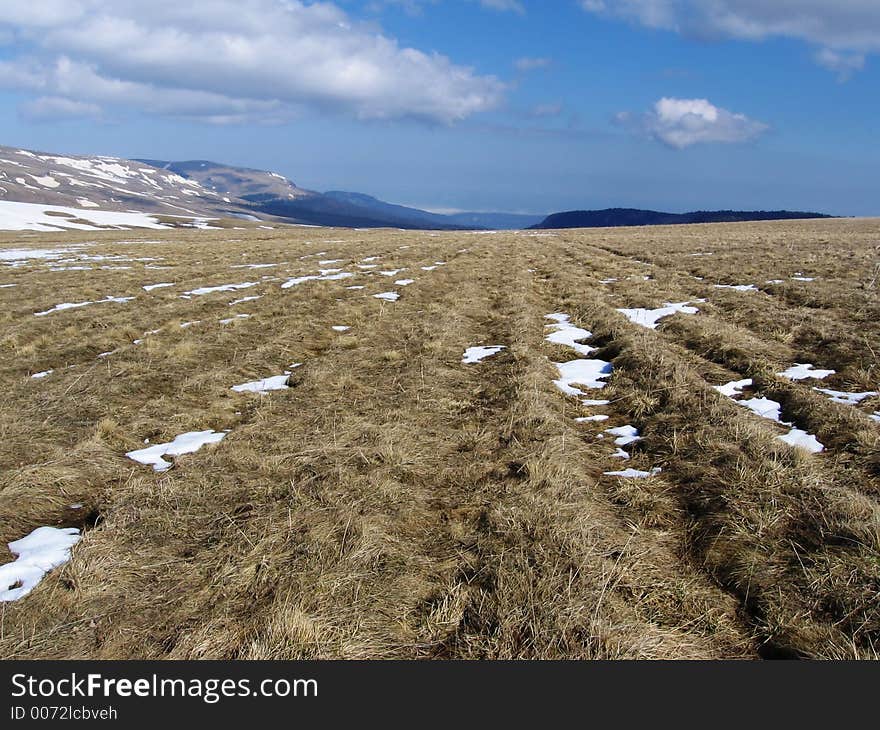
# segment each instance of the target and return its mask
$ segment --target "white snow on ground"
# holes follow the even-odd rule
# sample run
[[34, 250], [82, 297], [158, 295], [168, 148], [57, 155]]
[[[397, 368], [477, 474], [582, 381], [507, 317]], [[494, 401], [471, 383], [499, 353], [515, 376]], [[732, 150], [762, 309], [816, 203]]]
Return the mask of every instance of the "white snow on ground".
[[425, 271], [432, 271], [439, 267], [435, 266], [424, 266], [420, 268]]
[[187, 328], [201, 323], [201, 320], [198, 320], [194, 321], [190, 321], [181, 323], [180, 326], [182, 328]]
[[591, 415], [593, 416], [581, 417], [575, 418], [575, 422], [579, 423], [594, 422], [601, 422], [609, 419], [610, 417], [604, 414]]
[[415, 282], [415, 280], [413, 279], [400, 279], [402, 280], [398, 280], [394, 281], [395, 285], [406, 286], [407, 286]]
[[196, 288], [195, 290], [184, 292], [185, 295], [196, 296], [200, 296], [216, 292], [223, 292], [239, 290], [250, 288], [257, 285], [260, 282], [243, 282], [245, 283], [221, 285], [219, 286]]
[[75, 248], [58, 248], [56, 249], [4, 249], [0, 250], [0, 261], [17, 263], [24, 262], [35, 259], [57, 259], [65, 255], [75, 253]]
[[51, 369], [50, 370], [39, 372], [29, 376], [33, 379], [42, 379], [52, 374], [55, 371]]
[[397, 269], [377, 272], [383, 276], [390, 277], [395, 276], [402, 272], [406, 270], [405, 268]]
[[651, 471], [645, 471], [629, 468], [619, 471], [612, 471], [604, 472], [605, 475], [614, 476], [622, 478], [648, 478], [658, 474], [663, 470], [659, 467], [651, 468]]
[[616, 436], [615, 443], [618, 446], [624, 446], [642, 440], [642, 438], [639, 434], [638, 429], [630, 425], [626, 425], [609, 429], [604, 432]]
[[743, 381], [735, 381], [724, 386], [713, 386], [718, 390], [732, 399], [738, 404], [747, 408], [756, 414], [762, 417], [790, 428], [789, 433], [776, 437], [792, 447], [804, 449], [812, 453], [818, 453], [824, 451], [824, 446], [817, 440], [815, 436], [795, 427], [793, 423], [781, 421], [781, 403], [764, 397], [759, 397], [743, 400], [735, 400], [741, 394], [741, 388], [753, 384], [749, 378]]
[[260, 299], [263, 295], [256, 295], [254, 296], [249, 296], [245, 297], [229, 302], [229, 306], [233, 306], [239, 304]]
[[40, 176], [30, 175], [35, 182], [44, 187], [51, 188], [53, 189], [59, 187], [61, 184], [54, 178], [50, 176]]
[[370, 256], [372, 257], [367, 257], [363, 259], [361, 259], [365, 262], [372, 262], [377, 260], [381, 257], [377, 256]]
[[875, 421], [880, 422], [880, 411], [877, 411], [870, 415], [868, 417]]
[[578, 353], [587, 356], [594, 352], [598, 349], [578, 342], [592, 337], [592, 333], [586, 330], [572, 325], [569, 320], [569, 315], [557, 313], [556, 314], [546, 315], [545, 318], [554, 320], [554, 324], [546, 325], [544, 329], [551, 329], [550, 333], [546, 335], [545, 340], [552, 343], [570, 347]]
[[273, 376], [260, 380], [248, 382], [238, 385], [232, 387], [231, 390], [241, 393], [245, 392], [261, 394], [267, 392], [288, 389], [289, 387], [288, 383], [289, 373], [277, 376]]
[[774, 285], [783, 284], [785, 280], [779, 279], [770, 279], [772, 280], [768, 280], [764, 283]]
[[366, 265], [362, 264], [358, 264], [357, 267], [364, 270], [368, 270], [378, 268], [378, 264], [368, 264]]
[[357, 285], [359, 286], [350, 286], [346, 287], [346, 289], [351, 290], [361, 290], [366, 288], [365, 286], [361, 286]]
[[219, 322], [222, 325], [226, 325], [230, 324], [238, 319], [250, 318], [252, 316], [249, 314], [238, 314], [230, 318], [220, 319]]
[[322, 270], [319, 275], [308, 275], [291, 279], [282, 284], [282, 289], [287, 289], [299, 285], [308, 281], [328, 281], [339, 280], [353, 277], [354, 274], [346, 272], [341, 272], [337, 269], [331, 269], [329, 270]]
[[598, 399], [598, 400], [589, 399], [580, 400], [582, 405], [591, 407], [596, 406], [602, 406], [609, 405], [611, 401], [609, 400]]
[[178, 435], [172, 442], [154, 445], [147, 448], [133, 451], [126, 453], [127, 457], [139, 463], [152, 466], [154, 470], [158, 472], [168, 470], [173, 464], [164, 460], [162, 456], [178, 456], [195, 452], [207, 444], [220, 442], [227, 434], [223, 432], [216, 432], [212, 430], [189, 432]]
[[0, 289], [11, 288], [15, 287], [18, 285], [13, 283], [12, 283], [9, 283], [5, 284], [0, 284]]
[[17, 560], [0, 566], [0, 602], [8, 602], [17, 600], [27, 595], [42, 579], [47, 572], [69, 561], [71, 548], [81, 539], [79, 529], [72, 528], [39, 527], [24, 538], [8, 543], [9, 550], [17, 556]]
[[279, 264], [271, 263], [266, 264], [253, 264], [233, 265], [229, 268], [236, 269], [263, 269], [277, 267]]
[[332, 326], [331, 328], [335, 331], [340, 332], [344, 332], [349, 330], [352, 328], [349, 326], [338, 325], [336, 326]]
[[788, 434], [778, 437], [783, 441], [793, 447], [804, 449], [812, 453], [819, 453], [824, 450], [824, 446], [812, 435], [802, 430], [793, 427]]
[[781, 424], [781, 403], [764, 397], [757, 397], [749, 399], [736, 401], [739, 405], [747, 408], [756, 414], [762, 417], [776, 422]]
[[499, 346], [478, 346], [467, 348], [463, 355], [462, 364], [471, 364], [481, 362], [482, 360], [492, 356], [505, 349], [505, 346], [497, 345]]
[[832, 390], [822, 388], [814, 387], [815, 390], [829, 397], [835, 403], [850, 405], [855, 405], [868, 398], [878, 395], [877, 391], [856, 392], [852, 393]]
[[84, 198], [79, 198], [75, 200], [79, 206], [85, 208], [96, 208], [100, 207], [100, 205], [89, 200]]
[[45, 311], [35, 313], [35, 316], [46, 316], [54, 312], [83, 307], [89, 305], [113, 302], [114, 303], [123, 303], [134, 300], [134, 297], [120, 297], [108, 296], [102, 300], [73, 303], [61, 303], [50, 309]]
[[730, 382], [722, 385], [711, 386], [722, 395], [731, 398], [735, 398], [738, 396], [743, 394], [743, 389], [753, 385], [753, 380], [750, 378]]
[[815, 277], [793, 276], [790, 278], [795, 281], [807, 282], [811, 282], [815, 280]]
[[156, 289], [169, 287], [174, 286], [174, 283], [156, 283], [158, 284], [146, 285], [142, 287], [145, 291], [149, 292]]
[[559, 371], [560, 378], [552, 382], [566, 395], [581, 396], [587, 394], [574, 386], [579, 385], [589, 389], [597, 389], [602, 388], [607, 384], [602, 381], [611, 375], [613, 368], [610, 362], [594, 359], [579, 359], [564, 363], [554, 363]]
[[374, 298], [392, 302], [396, 301], [400, 298], [400, 294], [396, 292], [386, 292], [374, 295], [373, 294]]
[[[675, 314], [679, 312], [686, 314], [695, 314], [700, 310], [696, 307], [690, 305], [690, 301], [678, 303], [666, 303], [663, 307], [655, 309], [636, 308], [630, 309], [617, 309], [623, 314], [632, 322], [650, 329], [656, 329], [660, 320], [664, 318]], [[695, 300], [701, 304], [703, 300]]]
[[331, 265], [345, 261], [345, 259], [330, 259], [326, 260], [318, 260], [318, 264], [323, 266], [327, 265]]
[[815, 369], [814, 365], [807, 363], [798, 363], [782, 372], [776, 374], [779, 376], [792, 380], [815, 379], [823, 379], [835, 374], [836, 370], [831, 370]]
[[715, 284], [714, 288], [735, 290], [742, 292], [761, 291], [753, 284], [741, 285], [731, 285]]
[[[161, 224], [151, 215], [135, 212], [124, 212], [76, 208], [41, 204], [6, 201], [0, 201], [0, 230], [62, 231], [71, 229], [80, 230], [100, 230], [105, 227], [124, 229], [129, 228], [167, 229], [169, 226]], [[73, 220], [88, 222], [81, 223]]]

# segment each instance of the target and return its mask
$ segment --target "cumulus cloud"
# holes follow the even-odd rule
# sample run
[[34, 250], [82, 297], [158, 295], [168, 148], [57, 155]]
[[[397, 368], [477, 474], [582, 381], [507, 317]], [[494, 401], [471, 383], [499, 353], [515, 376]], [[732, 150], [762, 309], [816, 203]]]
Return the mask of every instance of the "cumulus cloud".
[[356, 22], [333, 3], [306, 3], [295, 0], [209, 0], [197, 3], [161, 0], [145, 3], [134, 0], [4, 0], [0, 7], [0, 30], [14, 30], [22, 55], [0, 62], [0, 86], [32, 90], [44, 96], [88, 104], [128, 106], [158, 113], [206, 118], [211, 121], [294, 115], [305, 109], [333, 110], [364, 118], [420, 118], [446, 124], [495, 107], [503, 96], [505, 85], [493, 76], [482, 75], [442, 55], [405, 47], [370, 26]]
[[636, 132], [646, 134], [672, 148], [681, 149], [697, 144], [710, 143], [741, 143], [757, 138], [769, 128], [766, 124], [716, 106], [705, 99], [682, 99], [665, 97], [656, 102], [650, 111], [639, 115], [623, 112], [615, 117], [618, 123]]
[[[760, 40], [772, 37], [786, 37], [808, 42], [835, 53], [863, 54], [880, 52], [880, 2], [874, 0], [579, 0], [584, 11], [602, 15], [622, 17], [652, 28], [670, 30], [697, 37], [723, 37], [750, 40]], [[843, 56], [851, 61], [859, 56]], [[834, 62], [821, 64], [827, 67]]]

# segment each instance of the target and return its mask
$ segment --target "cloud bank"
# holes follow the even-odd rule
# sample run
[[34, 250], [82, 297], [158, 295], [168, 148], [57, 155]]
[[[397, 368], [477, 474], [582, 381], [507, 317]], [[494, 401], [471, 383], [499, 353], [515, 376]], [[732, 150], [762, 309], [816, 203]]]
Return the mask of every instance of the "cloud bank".
[[213, 122], [250, 121], [283, 121], [310, 109], [345, 113], [362, 119], [415, 118], [447, 124], [498, 106], [506, 88], [500, 80], [457, 64], [443, 55], [403, 47], [371, 25], [356, 22], [333, 3], [306, 3], [295, 0], [207, 0], [187, 4], [174, 0], [39, 0], [4, 0], [0, 7], [0, 38], [6, 33], [9, 52], [0, 64], [0, 87], [34, 92], [40, 99], [29, 103], [30, 112], [45, 118], [57, 110], [61, 116], [92, 114], [103, 108], [128, 108]]
[[[749, 40], [761, 40], [773, 37], [791, 38], [807, 42], [834, 53], [837, 58], [849, 62], [849, 72], [860, 66], [859, 59], [864, 54], [880, 52], [880, 3], [875, 0], [580, 0], [581, 8], [590, 13], [624, 18], [648, 27], [669, 30], [696, 37], [709, 38], [716, 37]], [[839, 72], [838, 64], [831, 61], [822, 64]]]

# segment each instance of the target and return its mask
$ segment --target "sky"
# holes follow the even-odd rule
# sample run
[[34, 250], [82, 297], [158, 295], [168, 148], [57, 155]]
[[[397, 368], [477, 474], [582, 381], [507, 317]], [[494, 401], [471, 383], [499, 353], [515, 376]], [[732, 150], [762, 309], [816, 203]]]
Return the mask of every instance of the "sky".
[[540, 214], [575, 209], [638, 207], [678, 212], [717, 208], [814, 210], [840, 215], [880, 215], [880, 2], [873, 0], [340, 0], [318, 3], [289, 0], [4, 0], [0, 5], [0, 144], [44, 151], [172, 160], [201, 159], [272, 170], [311, 190], [355, 190], [397, 203], [441, 211], [504, 211]]

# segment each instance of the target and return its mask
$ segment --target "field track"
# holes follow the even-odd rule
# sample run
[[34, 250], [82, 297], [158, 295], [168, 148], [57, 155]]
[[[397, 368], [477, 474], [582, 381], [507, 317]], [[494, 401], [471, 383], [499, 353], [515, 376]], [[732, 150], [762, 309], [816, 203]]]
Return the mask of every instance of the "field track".
[[[877, 658], [880, 632], [880, 396], [840, 404], [816, 387], [852, 394], [880, 391], [880, 220], [835, 220], [556, 232], [442, 233], [301, 228], [0, 235], [0, 249], [66, 250], [1, 262], [0, 287], [0, 541], [5, 545], [44, 525], [83, 530], [70, 560], [19, 601], [0, 603], [0, 656], [8, 658], [481, 658]], [[208, 428], [226, 434], [222, 441], [174, 459], [174, 467], [159, 473], [125, 454]], [[558, 363], [601, 359], [614, 367], [605, 385], [577, 397], [560, 392]], [[590, 332], [588, 356], [546, 339], [554, 330], [553, 313]], [[670, 302], [698, 309], [661, 318], [656, 330], [641, 326], [617, 310], [662, 308]], [[262, 395], [231, 391], [232, 386], [285, 373], [290, 387]], [[748, 397], [778, 402], [783, 426], [741, 406]], [[799, 363], [836, 371], [823, 379], [794, 380], [779, 374]], [[629, 425], [639, 430], [624, 460], [607, 429]], [[793, 447], [779, 439], [794, 428], [816, 438], [821, 454]], [[506, 349], [471, 365], [461, 361], [467, 347], [501, 345]], [[736, 400], [711, 387], [745, 379], [753, 381]], [[647, 479], [607, 475], [622, 469], [648, 471]], [[198, 289], [231, 284], [247, 287], [202, 293]]]

